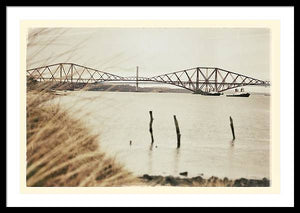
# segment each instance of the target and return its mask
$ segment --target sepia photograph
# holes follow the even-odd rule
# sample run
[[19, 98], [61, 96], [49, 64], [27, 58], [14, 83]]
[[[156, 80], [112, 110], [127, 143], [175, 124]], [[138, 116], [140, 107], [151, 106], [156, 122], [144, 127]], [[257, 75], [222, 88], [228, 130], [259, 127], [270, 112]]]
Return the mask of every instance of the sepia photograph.
[[272, 96], [271, 65], [271, 30], [267, 27], [161, 27], [32, 27], [27, 30], [26, 37], [26, 187], [197, 187], [272, 187], [271, 164], [272, 141], [271, 136], [271, 100]]
[[6, 6], [7, 106], [6, 126], [7, 130], [6, 151], [6, 207], [273, 207], [294, 206], [294, 7], [270, 6], [192, 6], [59, 6]]

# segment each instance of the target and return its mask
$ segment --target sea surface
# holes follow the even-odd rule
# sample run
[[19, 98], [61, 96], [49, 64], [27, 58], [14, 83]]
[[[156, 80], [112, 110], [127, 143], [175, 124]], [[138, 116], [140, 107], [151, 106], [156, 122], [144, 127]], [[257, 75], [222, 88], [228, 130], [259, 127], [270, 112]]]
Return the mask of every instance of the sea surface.
[[[149, 174], [154, 175], [169, 175], [178, 176], [182, 172], [188, 172], [188, 177], [199, 176], [208, 177], [212, 176], [234, 178], [261, 178], [265, 177], [270, 178], [270, 96], [260, 95], [252, 95], [248, 98], [244, 98], [220, 96], [219, 97], [198, 95], [185, 93], [151, 93], [129, 92], [79, 91], [72, 91], [63, 96], [58, 96], [57, 101], [73, 116], [81, 119], [92, 132], [99, 135], [100, 148], [110, 156], [113, 157], [127, 169], [137, 175]], [[177, 138], [173, 115], [176, 115], [179, 124], [181, 136], [181, 147], [177, 149]], [[151, 146], [151, 138], [149, 130], [150, 116], [148, 111], [153, 111], [153, 128], [154, 142]], [[232, 140], [229, 116], [233, 119], [236, 140]]]

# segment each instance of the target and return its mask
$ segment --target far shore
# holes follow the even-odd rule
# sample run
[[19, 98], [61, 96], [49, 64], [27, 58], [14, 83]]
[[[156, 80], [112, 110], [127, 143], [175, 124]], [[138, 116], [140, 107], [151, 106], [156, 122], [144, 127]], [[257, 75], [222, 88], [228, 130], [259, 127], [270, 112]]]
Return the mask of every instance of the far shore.
[[[182, 93], [191, 94], [194, 92], [181, 88], [173, 88], [156, 86], [150, 87], [139, 87], [137, 92], [136, 87], [137, 86], [132, 86], [132, 85], [116, 83], [116, 84], [106, 82], [104, 83], [91, 83], [93, 84], [79, 83], [74, 84], [70, 83], [65, 83], [64, 87], [62, 85], [58, 83], [44, 82], [37, 82], [39, 86], [46, 85], [47, 85], [50, 91], [61, 91], [59, 90], [66, 91], [94, 91], [105, 92], [103, 91], [110, 92], [130, 92], [151, 93]], [[271, 96], [271, 94], [267, 92], [255, 92], [247, 91], [252, 95], [258, 95]], [[227, 94], [231, 94], [235, 92], [233, 90], [229, 90], [222, 93]]]

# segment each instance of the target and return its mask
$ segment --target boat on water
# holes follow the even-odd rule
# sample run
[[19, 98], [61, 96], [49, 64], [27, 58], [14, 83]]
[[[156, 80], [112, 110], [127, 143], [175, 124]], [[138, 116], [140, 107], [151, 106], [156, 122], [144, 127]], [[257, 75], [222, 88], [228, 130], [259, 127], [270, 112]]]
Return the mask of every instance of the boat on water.
[[250, 95], [250, 93], [244, 93], [242, 94], [236, 94], [226, 95], [226, 97], [249, 97]]
[[201, 95], [210, 96], [219, 96], [223, 94], [221, 93], [206, 93]]
[[200, 94], [206, 96], [219, 96], [223, 94], [224, 93], [212, 92], [203, 92], [201, 93], [197, 92], [192, 93], [195, 94]]
[[223, 95], [223, 93], [215, 92], [212, 91], [206, 92], [199, 90], [193, 93], [194, 94], [200, 94], [206, 96], [218, 96]]
[[245, 93], [243, 87], [240, 91], [239, 93], [238, 89], [235, 89], [235, 93], [226, 95], [226, 97], [249, 97], [250, 95], [250, 93]]

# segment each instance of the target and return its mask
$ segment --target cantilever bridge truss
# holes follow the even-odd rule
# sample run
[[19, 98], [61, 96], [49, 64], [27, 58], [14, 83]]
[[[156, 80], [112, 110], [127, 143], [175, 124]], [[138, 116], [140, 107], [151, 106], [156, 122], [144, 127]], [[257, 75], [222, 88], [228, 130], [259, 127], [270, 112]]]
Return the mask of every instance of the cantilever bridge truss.
[[108, 81], [127, 82], [131, 81], [138, 82], [142, 82], [144, 81], [162, 83], [173, 85], [195, 92], [201, 91], [202, 92], [222, 92], [230, 89], [252, 85], [259, 86], [270, 86], [270, 82], [257, 79], [237, 73], [214, 67], [198, 67], [151, 77], [124, 77], [84, 66], [71, 63], [61, 63], [30, 69], [27, 70], [27, 75], [39, 81], [50, 81], [60, 83], [98, 83]]

